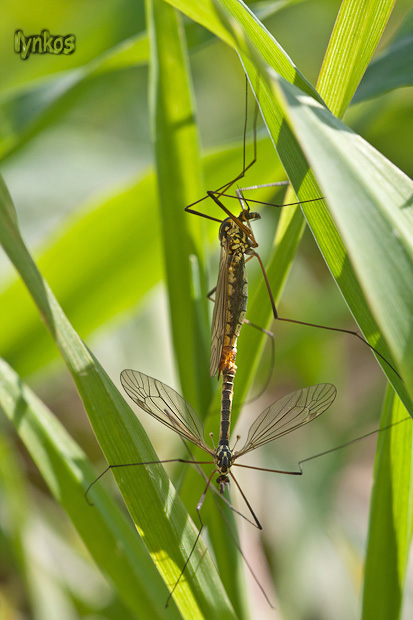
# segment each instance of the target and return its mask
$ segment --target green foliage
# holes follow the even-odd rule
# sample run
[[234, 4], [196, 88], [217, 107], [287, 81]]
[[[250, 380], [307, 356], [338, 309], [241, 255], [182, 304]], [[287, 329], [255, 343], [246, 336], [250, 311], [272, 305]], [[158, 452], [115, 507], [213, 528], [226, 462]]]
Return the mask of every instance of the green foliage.
[[[0, 295], [0, 352], [0, 407], [10, 422], [0, 447], [0, 494], [7, 518], [0, 534], [8, 576], [21, 585], [20, 598], [1, 589], [1, 603], [12, 616], [29, 607], [32, 617], [183, 618], [250, 617], [242, 562], [209, 496], [203, 509], [218, 573], [201, 541], [167, 611], [163, 606], [195, 540], [194, 512], [205, 482], [188, 469], [171, 471], [179, 496], [161, 466], [114, 469], [114, 474], [136, 529], [99, 482], [91, 490], [92, 509], [83, 494], [96, 476], [84, 454], [53, 413], [64, 417], [59, 398], [71, 390], [59, 358], [70, 372], [108, 464], [158, 459], [145, 432], [108, 375], [128, 365], [165, 380], [164, 373], [180, 378], [181, 391], [206, 421], [207, 431], [217, 429], [217, 383], [208, 378], [208, 305], [204, 295], [213, 285], [216, 269], [208, 264], [218, 253], [215, 224], [184, 213], [183, 207], [234, 176], [241, 168], [242, 72], [229, 63], [228, 49], [237, 51], [259, 103], [271, 140], [259, 134], [258, 159], [244, 185], [283, 179], [285, 171], [292, 184], [285, 201], [326, 199], [281, 210], [273, 245], [269, 224], [260, 248], [277, 305], [291, 270], [290, 290], [297, 298], [279, 314], [309, 322], [342, 326], [348, 314], [326, 274], [319, 282], [298, 252], [307, 222], [336, 284], [365, 338], [395, 365], [403, 381], [381, 360], [377, 359], [390, 382], [382, 416], [412, 414], [413, 381], [411, 327], [413, 298], [412, 183], [403, 172], [362, 136], [375, 129], [403, 158], [408, 128], [397, 113], [405, 105], [401, 86], [411, 85], [411, 19], [404, 4], [390, 16], [394, 2], [344, 0], [336, 21], [330, 1], [251, 3], [251, 10], [238, 0], [146, 0], [146, 31], [141, 8], [125, 0], [122, 12], [115, 2], [64, 12], [58, 2], [52, 25], [27, 20], [27, 35], [46, 26], [62, 35], [71, 30], [78, 36], [78, 49], [71, 57], [32, 56], [24, 63], [10, 51], [0, 98], [2, 133], [0, 152], [6, 183], [0, 185], [0, 242], [19, 276], [4, 278]], [[254, 482], [244, 489], [255, 507], [269, 510], [260, 539], [276, 576], [274, 585], [285, 618], [355, 618], [356, 580], [363, 552], [354, 541], [359, 535], [340, 523], [331, 506], [355, 456], [341, 451], [323, 461], [316, 476], [309, 469], [297, 488], [288, 480]], [[363, 598], [363, 618], [400, 617], [411, 532], [411, 425], [407, 423], [379, 436]], [[343, 412], [341, 422], [320, 419], [324, 450], [359, 434], [363, 418], [376, 419], [380, 381], [371, 361], [367, 371], [353, 369], [353, 360], [364, 353], [362, 344], [354, 345], [347, 365], [345, 351], [326, 337], [311, 341], [305, 329], [275, 323], [277, 384], [295, 389], [311, 382], [334, 381], [342, 395], [334, 409]], [[74, 548], [66, 564], [81, 562], [80, 538], [110, 585], [95, 581], [92, 594], [55, 577], [58, 570], [32, 569], [35, 555], [27, 542], [36, 515], [56, 544]], [[253, 330], [242, 329], [237, 359], [234, 422], [254, 377], [268, 374], [260, 359], [263, 347]], [[53, 498], [63, 507], [80, 536], [46, 506], [43, 482], [25, 480], [9, 426], [14, 427]], [[248, 317], [262, 327], [271, 325], [271, 308], [260, 272], [251, 268]], [[381, 126], [390, 104], [369, 118], [376, 102], [353, 106], [348, 126], [340, 120], [350, 104], [374, 98], [394, 105], [396, 134], [390, 137]], [[167, 433], [154, 446], [161, 459], [181, 456], [181, 447]], [[309, 441], [295, 449], [276, 447], [289, 464], [318, 450]], [[342, 571], [329, 601], [321, 569], [326, 563]], [[84, 410], [71, 399], [65, 425], [84, 418]], [[275, 468], [272, 445], [257, 464]], [[188, 48], [199, 96], [196, 107], [189, 68]], [[303, 68], [311, 57], [317, 91]], [[307, 249], [308, 263], [321, 269], [316, 251]], [[373, 58], [388, 21], [391, 35]], [[22, 26], [10, 8], [9, 32]], [[322, 63], [316, 47], [331, 37]], [[199, 134], [215, 149], [201, 154]], [[155, 144], [154, 161], [149, 154], [149, 124]], [[261, 615], [262, 597], [253, 603], [254, 616]], [[275, 202], [270, 189], [255, 198]], [[274, 221], [269, 207], [261, 214], [264, 222]], [[150, 90], [149, 113], [146, 106], [148, 65]], [[259, 564], [271, 585], [270, 567]], [[308, 555], [311, 545], [319, 550], [315, 560]], [[40, 391], [49, 408], [26, 385]], [[269, 31], [258, 20], [270, 17]], [[61, 601], [59, 611], [49, 600]]]
[[[376, 457], [375, 478], [373, 491], [365, 574], [363, 608], [363, 619], [396, 617], [400, 615], [401, 610], [406, 569], [412, 536], [412, 437], [411, 430], [407, 425], [402, 423], [381, 434], [379, 439]], [[382, 428], [405, 420], [405, 411], [400, 402], [389, 389], [384, 404], [382, 415]], [[383, 557], [386, 562], [386, 571], [383, 571]]]
[[391, 42], [370, 64], [367, 68], [362, 80], [351, 102], [355, 103], [369, 99], [381, 95], [387, 91], [391, 91], [397, 88], [411, 86], [413, 86], [413, 11], [410, 11], [403, 24]]
[[[67, 512], [95, 561], [116, 585], [117, 590], [125, 602], [136, 615], [143, 613], [148, 617], [152, 614], [161, 615], [165, 602], [158, 596], [161, 590], [165, 600], [167, 591], [141, 539], [130, 526], [124, 515], [103, 489], [94, 490], [91, 494], [94, 504], [94, 510], [85, 510], [84, 490], [94, 481], [95, 475], [85, 455], [73, 441], [55, 417], [33, 393], [30, 389], [23, 385], [18, 377], [5, 362], [1, 362], [1, 373], [0, 396], [4, 412], [18, 429], [19, 435], [53, 494]], [[24, 546], [26, 523], [17, 524], [24, 518], [26, 500], [18, 496], [13, 483], [5, 497], [10, 501], [14, 496], [14, 528]], [[175, 618], [181, 617], [175, 609], [171, 609], [171, 616]], [[23, 548], [20, 553], [24, 561], [26, 550]], [[2, 471], [2, 477], [7, 481], [7, 471]]]

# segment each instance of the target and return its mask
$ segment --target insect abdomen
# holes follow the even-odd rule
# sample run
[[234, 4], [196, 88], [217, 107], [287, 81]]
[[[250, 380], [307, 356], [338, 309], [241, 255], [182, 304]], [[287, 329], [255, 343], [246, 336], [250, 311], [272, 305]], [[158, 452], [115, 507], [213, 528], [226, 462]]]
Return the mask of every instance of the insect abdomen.
[[233, 394], [233, 384], [235, 373], [235, 363], [234, 368], [230, 370], [223, 370], [223, 378], [221, 402], [221, 415], [220, 430], [219, 443], [222, 444], [228, 445], [230, 429], [230, 422]]
[[225, 325], [224, 343], [221, 357], [220, 368], [222, 372], [226, 369], [232, 368], [236, 369], [235, 362], [237, 340], [244, 320], [247, 306], [247, 298], [248, 294], [247, 287], [247, 281], [244, 258], [243, 254], [233, 254], [229, 269], [227, 285], [228, 286]]

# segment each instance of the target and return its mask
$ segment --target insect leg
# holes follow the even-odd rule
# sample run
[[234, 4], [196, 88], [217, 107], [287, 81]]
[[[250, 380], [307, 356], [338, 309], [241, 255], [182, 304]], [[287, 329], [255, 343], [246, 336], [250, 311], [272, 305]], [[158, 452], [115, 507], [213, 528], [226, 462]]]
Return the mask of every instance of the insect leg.
[[238, 489], [248, 508], [256, 524], [256, 527], [261, 530], [263, 529], [251, 506], [241, 488], [238, 482], [234, 476], [231, 471], [229, 472], [231, 477], [234, 481]]
[[133, 463], [119, 464], [109, 465], [93, 482], [89, 484], [84, 494], [85, 499], [90, 506], [95, 506], [88, 498], [89, 493], [92, 488], [106, 473], [112, 469], [124, 467], [130, 467], [144, 465], [149, 465], [169, 463], [176, 462], [199, 465], [200, 464], [214, 464], [211, 460], [206, 462], [200, 461], [188, 460], [177, 458], [179, 459], [173, 459], [161, 460], [146, 462], [137, 462]]

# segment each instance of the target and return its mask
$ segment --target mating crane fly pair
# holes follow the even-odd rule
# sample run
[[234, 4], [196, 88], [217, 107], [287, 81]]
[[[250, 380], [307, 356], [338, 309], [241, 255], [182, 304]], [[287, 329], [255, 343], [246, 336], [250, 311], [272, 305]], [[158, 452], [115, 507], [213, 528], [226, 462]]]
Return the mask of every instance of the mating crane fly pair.
[[[221, 256], [212, 325], [210, 375], [214, 376], [218, 372], [222, 374], [221, 408], [219, 441], [217, 447], [210, 448], [205, 441], [203, 425], [193, 408], [174, 390], [160, 381], [135, 370], [124, 370], [121, 374], [121, 383], [127, 394], [139, 407], [180, 436], [196, 445], [211, 457], [210, 461], [193, 461], [182, 459], [170, 459], [166, 462], [176, 461], [195, 464], [211, 464], [215, 467], [207, 480], [205, 489], [197, 505], [197, 512], [200, 524], [196, 539], [178, 578], [168, 596], [167, 605], [188, 565], [204, 526], [200, 512], [208, 489], [214, 475], [218, 473], [217, 482], [220, 494], [223, 495], [226, 487], [233, 479], [254, 521], [242, 516], [259, 529], [263, 528], [231, 470], [233, 466], [250, 468], [236, 461], [242, 456], [308, 423], [329, 408], [336, 396], [336, 388], [330, 384], [319, 384], [299, 390], [278, 400], [264, 410], [251, 425], [244, 447], [236, 451], [230, 447], [230, 427], [237, 341], [245, 316], [247, 301], [247, 282], [244, 256], [258, 257], [265, 277], [265, 271], [259, 256], [255, 251], [257, 245], [250, 226], [250, 220], [259, 218], [258, 214], [252, 213], [247, 209], [243, 209], [238, 220], [229, 217], [221, 223], [219, 234], [221, 245]], [[251, 467], [259, 470], [301, 476], [302, 470], [300, 465], [297, 471], [283, 471]], [[271, 606], [266, 592], [262, 592]]]
[[[214, 468], [207, 481], [205, 489], [196, 507], [200, 525], [197, 537], [178, 578], [167, 599], [167, 605], [178, 584], [194, 551], [203, 528], [203, 522], [200, 513], [206, 493], [214, 475], [218, 472], [217, 485], [222, 496], [230, 480], [234, 481], [254, 520], [246, 519], [253, 525], [262, 530], [260, 523], [231, 470], [232, 466], [250, 467], [236, 462], [238, 458], [308, 423], [326, 410], [336, 398], [336, 388], [330, 384], [320, 384], [299, 390], [278, 400], [262, 412], [250, 427], [245, 445], [237, 451], [230, 448], [230, 426], [237, 341], [245, 316], [247, 301], [247, 283], [244, 254], [251, 258], [255, 256], [259, 259], [269, 289], [269, 284], [260, 257], [255, 251], [257, 245], [250, 224], [250, 220], [259, 219], [259, 214], [251, 213], [249, 209], [243, 209], [236, 221], [230, 216], [221, 223], [219, 234], [221, 245], [221, 256], [212, 326], [210, 374], [222, 373], [222, 387], [219, 441], [217, 447], [210, 448], [205, 441], [203, 425], [193, 408], [174, 390], [160, 381], [135, 370], [124, 370], [121, 374], [121, 383], [129, 397], [141, 408], [157, 420], [177, 433], [183, 440], [188, 440], [208, 454], [213, 460], [199, 462], [180, 459], [171, 459], [165, 462], [176, 461], [195, 464], [213, 464]], [[301, 465], [297, 471], [261, 470], [294, 475], [302, 475]]]
[[[249, 222], [260, 219], [260, 215], [250, 210], [249, 201], [278, 207], [290, 205], [273, 205], [255, 200], [245, 199], [243, 192], [260, 186], [236, 189], [236, 196], [227, 193], [256, 161], [256, 124], [258, 107], [254, 119], [254, 156], [249, 165], [245, 164], [246, 123], [244, 127], [244, 152], [242, 173], [216, 191], [209, 191], [205, 197], [187, 206], [185, 211], [220, 223], [219, 236], [221, 247], [221, 253], [212, 324], [210, 375], [222, 374], [220, 433], [217, 447], [209, 447], [205, 441], [203, 425], [193, 408], [174, 390], [160, 381], [135, 370], [124, 370], [121, 374], [121, 383], [129, 397], [143, 410], [182, 437], [200, 448], [212, 458], [208, 461], [198, 461], [178, 459], [140, 463], [110, 465], [98, 479], [109, 469], [134, 465], [150, 465], [176, 461], [195, 464], [211, 464], [215, 467], [207, 480], [206, 487], [197, 506], [200, 528], [194, 544], [182, 570], [168, 598], [172, 596], [195, 548], [203, 527], [200, 511], [207, 491], [214, 475], [218, 473], [217, 484], [222, 495], [230, 479], [234, 481], [254, 520], [246, 519], [261, 530], [261, 525], [231, 470], [235, 466], [293, 475], [302, 475], [301, 462], [297, 471], [284, 471], [259, 468], [237, 463], [238, 459], [257, 448], [299, 428], [317, 417], [330, 407], [336, 396], [336, 388], [327, 382], [298, 390], [281, 398], [265, 409], [255, 420], [249, 430], [246, 442], [239, 451], [230, 447], [230, 423], [236, 363], [237, 340], [245, 317], [248, 296], [245, 263], [255, 256], [259, 261], [270, 297], [274, 319], [354, 335], [367, 345], [397, 373], [390, 363], [359, 334], [354, 331], [330, 327], [279, 317], [262, 261], [256, 250], [258, 246]], [[211, 198], [228, 215], [223, 221], [192, 208], [207, 198]], [[222, 203], [222, 197], [237, 198], [242, 209], [238, 218]], [[266, 187], [284, 185], [288, 182], [266, 184]]]
[[[124, 370], [121, 374], [121, 383], [129, 397], [145, 411], [162, 423], [209, 454], [214, 459], [201, 464], [214, 464], [215, 468], [208, 481], [207, 489], [214, 474], [218, 472], [217, 482], [222, 495], [231, 477], [239, 489], [257, 525], [261, 529], [259, 522], [230, 470], [233, 465], [243, 466], [234, 462], [241, 456], [307, 423], [325, 411], [332, 403], [336, 395], [336, 388], [330, 384], [320, 384], [299, 390], [280, 399], [264, 410], [251, 426], [246, 443], [242, 449], [233, 452], [229, 446], [233, 385], [236, 369], [235, 361], [237, 340], [245, 317], [247, 298], [247, 284], [244, 255], [258, 258], [265, 274], [261, 260], [255, 249], [257, 245], [249, 221], [260, 217], [247, 208], [243, 210], [238, 218], [229, 217], [221, 222], [219, 234], [221, 245], [221, 256], [212, 327], [210, 374], [222, 373], [222, 390], [219, 443], [216, 449], [208, 446], [205, 441], [202, 423], [192, 407], [177, 393], [165, 384], [138, 371]], [[215, 193], [208, 192], [221, 205]], [[300, 472], [284, 472], [300, 475]]]

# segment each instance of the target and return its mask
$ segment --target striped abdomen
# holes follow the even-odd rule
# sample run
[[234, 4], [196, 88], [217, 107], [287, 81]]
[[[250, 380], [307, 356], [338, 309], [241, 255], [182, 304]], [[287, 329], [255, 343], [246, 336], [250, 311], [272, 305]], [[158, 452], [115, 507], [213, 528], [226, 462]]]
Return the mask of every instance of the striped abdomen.
[[221, 413], [220, 442], [228, 443], [229, 438], [231, 407], [232, 409], [233, 386], [236, 369], [235, 359], [237, 350], [237, 341], [245, 316], [247, 304], [247, 281], [245, 267], [244, 255], [242, 251], [232, 254], [228, 270], [227, 287], [227, 301], [226, 310], [224, 343], [221, 357], [220, 366], [223, 382], [222, 386]]

